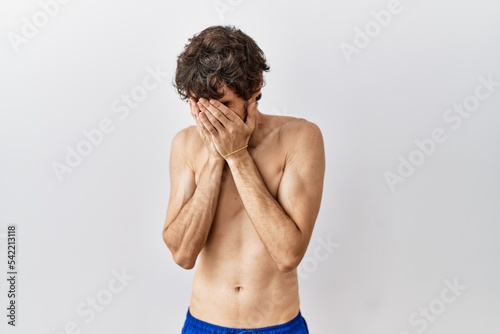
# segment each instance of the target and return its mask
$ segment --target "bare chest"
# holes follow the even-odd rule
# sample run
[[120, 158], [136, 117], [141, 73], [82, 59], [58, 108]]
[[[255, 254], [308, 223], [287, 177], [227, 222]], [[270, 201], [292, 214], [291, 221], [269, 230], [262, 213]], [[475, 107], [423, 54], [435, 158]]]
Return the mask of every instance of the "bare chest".
[[[277, 145], [269, 145], [269, 144], [262, 147], [257, 147], [249, 150], [250, 155], [251, 155], [259, 174], [272, 196], [276, 198], [277, 193], [285, 165], [285, 158], [283, 153]], [[235, 196], [239, 197], [230, 168], [226, 163], [223, 171], [220, 191], [222, 196]], [[206, 161], [207, 157], [203, 154], [196, 163], [195, 178], [196, 185], [198, 183], [200, 173]]]
[[[248, 150], [255, 164], [257, 171], [256, 176], [263, 181], [270, 194], [276, 199], [285, 164], [285, 158], [283, 153], [279, 146], [270, 143]], [[225, 221], [225, 222], [232, 221], [236, 219], [240, 220], [244, 220], [246, 216], [243, 203], [238, 191], [232, 172], [226, 163], [222, 174], [217, 207], [214, 219], [214, 224], [218, 225], [218, 222]], [[199, 178], [199, 173], [195, 176], [195, 180]]]

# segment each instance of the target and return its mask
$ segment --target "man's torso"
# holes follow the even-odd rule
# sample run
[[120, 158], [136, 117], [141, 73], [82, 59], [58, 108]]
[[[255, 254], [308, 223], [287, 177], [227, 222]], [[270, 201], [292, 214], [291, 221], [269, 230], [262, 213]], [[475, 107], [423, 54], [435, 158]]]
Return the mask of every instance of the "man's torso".
[[[297, 316], [299, 309], [298, 283], [296, 270], [286, 273], [280, 272], [262, 243], [245, 210], [228, 166], [226, 164], [223, 174], [215, 217], [205, 245], [198, 258], [194, 279], [190, 307], [190, 311], [193, 316], [201, 320], [222, 326], [238, 328], [254, 328], [270, 326], [287, 322]], [[248, 149], [271, 195], [276, 198], [282, 175], [285, 168], [286, 153], [294, 149], [287, 144], [287, 136], [291, 135], [287, 129], [290, 122], [304, 121], [289, 117], [265, 115], [269, 128], [261, 129], [265, 134], [256, 147]], [[201, 141], [191, 146], [187, 153], [197, 182], [208, 156]], [[191, 130], [191, 138], [199, 138], [195, 126]]]

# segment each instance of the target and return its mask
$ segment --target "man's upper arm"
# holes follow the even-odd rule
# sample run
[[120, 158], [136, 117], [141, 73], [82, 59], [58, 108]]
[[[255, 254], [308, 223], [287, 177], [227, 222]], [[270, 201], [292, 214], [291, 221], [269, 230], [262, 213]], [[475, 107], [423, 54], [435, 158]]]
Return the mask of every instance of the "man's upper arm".
[[172, 141], [170, 156], [170, 192], [167, 212], [164, 229], [175, 219], [182, 208], [189, 200], [192, 196], [196, 188], [194, 172], [190, 166], [187, 154], [188, 140], [190, 128], [186, 128], [175, 135]]
[[284, 172], [279, 188], [277, 199], [280, 204], [289, 217], [293, 220], [304, 237], [304, 252], [310, 239], [316, 218], [318, 214], [321, 202], [325, 167], [324, 145], [321, 132], [317, 125], [303, 120], [296, 120], [294, 124], [287, 129], [288, 134], [284, 137], [290, 141], [286, 144], [287, 148], [287, 154]]

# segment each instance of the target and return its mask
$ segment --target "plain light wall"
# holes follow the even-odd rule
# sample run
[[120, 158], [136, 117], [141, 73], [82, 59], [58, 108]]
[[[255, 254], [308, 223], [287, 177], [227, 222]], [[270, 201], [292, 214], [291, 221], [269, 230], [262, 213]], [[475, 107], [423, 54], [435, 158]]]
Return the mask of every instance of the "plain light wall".
[[[179, 130], [193, 124], [186, 104], [180, 100], [172, 86], [176, 58], [189, 37], [212, 24], [234, 24], [253, 37], [265, 52], [271, 68], [259, 107], [262, 113], [303, 117], [321, 126], [325, 142], [327, 165], [322, 206], [308, 252], [300, 268], [301, 308], [312, 333], [329, 334], [498, 333], [500, 308], [499, 262], [500, 248], [500, 86], [483, 86], [484, 81], [500, 82], [500, 2], [492, 0], [470, 1], [265, 1], [261, 0], [171, 1], [75, 1], [46, 8], [54, 15], [44, 17], [39, 1], [0, 1], [0, 272], [6, 273], [6, 228], [17, 223], [19, 272], [18, 329], [6, 325], [7, 281], [0, 279], [1, 333], [57, 334], [74, 325], [83, 333], [179, 333], [187, 310], [193, 273], [175, 266], [161, 235], [169, 193], [169, 156], [171, 139]], [[112, 128], [71, 171], [57, 177], [52, 164], [65, 164], [66, 154], [87, 139], [83, 133], [99, 127]], [[140, 93], [145, 75], [154, 70], [166, 73], [137, 106], [126, 108], [120, 101], [122, 94]], [[122, 270], [129, 276], [116, 294], [109, 285]], [[108, 303], [92, 318], [88, 302], [97, 297]], [[461, 116], [453, 110], [465, 103], [472, 111]], [[328, 256], [318, 256], [316, 249], [330, 243]], [[26, 28], [26, 20], [41, 25], [37, 30]], [[440, 142], [428, 142], [436, 128]], [[456, 290], [441, 294], [451, 284], [460, 285]], [[394, 183], [392, 189], [387, 179], [388, 171]], [[427, 143], [421, 150], [415, 141]]]

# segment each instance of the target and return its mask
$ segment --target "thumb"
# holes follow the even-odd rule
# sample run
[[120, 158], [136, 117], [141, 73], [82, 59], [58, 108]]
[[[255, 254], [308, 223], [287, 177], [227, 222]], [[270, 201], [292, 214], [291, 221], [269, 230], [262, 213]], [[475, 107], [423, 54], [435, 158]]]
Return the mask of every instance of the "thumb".
[[246, 125], [253, 131], [253, 130], [255, 126], [257, 111], [257, 104], [255, 99], [252, 99], [252, 100], [248, 106], [247, 109], [247, 116], [245, 122]]

